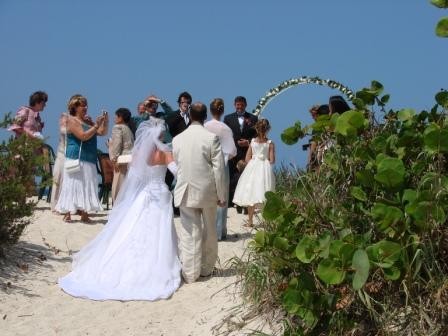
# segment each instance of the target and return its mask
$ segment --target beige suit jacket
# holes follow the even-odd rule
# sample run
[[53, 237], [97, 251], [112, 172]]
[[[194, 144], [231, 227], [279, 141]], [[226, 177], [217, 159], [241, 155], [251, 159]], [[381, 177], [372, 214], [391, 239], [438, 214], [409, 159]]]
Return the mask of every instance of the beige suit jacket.
[[134, 142], [134, 137], [131, 130], [127, 125], [123, 124], [116, 124], [112, 129], [112, 134], [111, 139], [109, 143], [109, 156], [112, 161], [116, 161], [119, 156], [125, 154], [131, 154]]
[[188, 128], [173, 139], [173, 156], [178, 167], [177, 176], [177, 180], [174, 192], [174, 202], [175, 206], [180, 206], [196, 208], [205, 208], [217, 205], [217, 201], [225, 201], [225, 186], [224, 182], [225, 174], [225, 164], [218, 136], [205, 129], [201, 124], [194, 122]]

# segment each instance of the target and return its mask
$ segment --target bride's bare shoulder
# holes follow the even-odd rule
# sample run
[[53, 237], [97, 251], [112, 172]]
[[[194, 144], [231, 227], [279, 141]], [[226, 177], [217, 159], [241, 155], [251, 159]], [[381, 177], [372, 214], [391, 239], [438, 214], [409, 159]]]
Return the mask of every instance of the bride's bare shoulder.
[[149, 161], [150, 164], [153, 165], [166, 165], [173, 161], [173, 157], [171, 152], [165, 152], [160, 150], [156, 150], [153, 154]]
[[163, 152], [159, 151], [160, 150], [155, 150], [150, 157], [149, 160], [148, 159], [150, 165], [157, 165], [164, 164], [164, 157]]
[[173, 152], [168, 151], [170, 152], [164, 152], [165, 158], [165, 164], [167, 164], [167, 166], [170, 162], [174, 161], [174, 159], [172, 153]]

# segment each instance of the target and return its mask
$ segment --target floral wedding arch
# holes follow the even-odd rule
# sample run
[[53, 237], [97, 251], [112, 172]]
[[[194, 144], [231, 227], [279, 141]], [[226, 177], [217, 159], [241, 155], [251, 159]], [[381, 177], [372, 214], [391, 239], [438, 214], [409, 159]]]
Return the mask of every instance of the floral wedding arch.
[[303, 77], [289, 79], [281, 83], [267, 92], [265, 96], [260, 99], [257, 105], [253, 111], [253, 114], [259, 116], [268, 103], [273, 99], [279, 95], [292, 87], [304, 84], [315, 84], [329, 87], [333, 89], [336, 89], [346, 96], [350, 102], [355, 96], [352, 90], [338, 82], [328, 79], [321, 79], [317, 77], [313, 77], [301, 76]]

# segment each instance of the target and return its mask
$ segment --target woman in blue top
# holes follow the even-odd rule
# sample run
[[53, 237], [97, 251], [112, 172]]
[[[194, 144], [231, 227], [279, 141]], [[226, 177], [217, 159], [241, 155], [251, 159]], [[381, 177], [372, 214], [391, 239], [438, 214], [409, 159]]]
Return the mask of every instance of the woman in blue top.
[[64, 173], [60, 196], [55, 208], [60, 213], [64, 213], [64, 221], [71, 221], [71, 214], [79, 213], [81, 216], [81, 221], [87, 223], [91, 221], [88, 216], [88, 212], [103, 210], [99, 201], [97, 191], [97, 172], [96, 168], [97, 154], [97, 135], [105, 135], [107, 132], [107, 126], [108, 120], [106, 115], [102, 115], [96, 118], [96, 122], [94, 124], [87, 115], [87, 99], [80, 95], [73, 95], [68, 104], [68, 109], [70, 116], [67, 121], [66, 161], [75, 160], [80, 159], [80, 170], [76, 172], [69, 172], [64, 169]]

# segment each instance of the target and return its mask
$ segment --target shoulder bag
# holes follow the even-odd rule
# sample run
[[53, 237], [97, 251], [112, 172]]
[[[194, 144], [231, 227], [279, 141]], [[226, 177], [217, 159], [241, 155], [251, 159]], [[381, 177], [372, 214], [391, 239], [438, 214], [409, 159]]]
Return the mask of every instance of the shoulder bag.
[[[78, 157], [77, 159], [67, 159], [67, 155], [64, 163], [64, 168], [66, 172], [70, 174], [75, 173], [80, 171], [80, 158], [82, 146], [82, 140], [81, 142]], [[67, 154], [67, 144], [68, 146], [67, 137], [67, 131], [66, 134], [66, 156]]]

